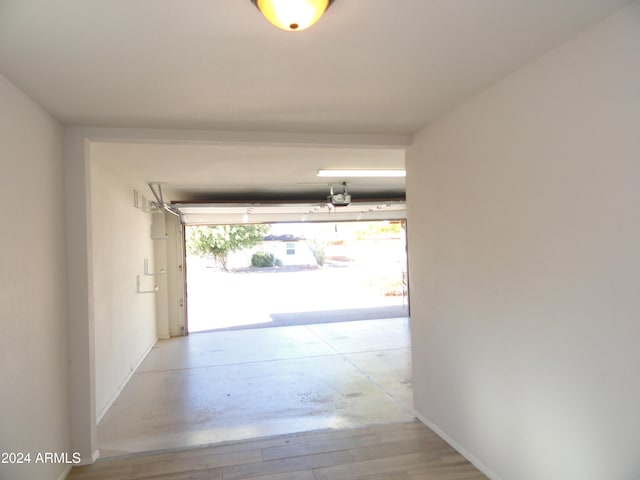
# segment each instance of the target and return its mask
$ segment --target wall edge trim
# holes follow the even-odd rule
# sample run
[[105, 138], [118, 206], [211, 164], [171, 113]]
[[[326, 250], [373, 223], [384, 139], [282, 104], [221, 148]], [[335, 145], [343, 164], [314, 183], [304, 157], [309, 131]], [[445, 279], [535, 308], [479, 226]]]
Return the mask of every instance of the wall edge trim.
[[72, 469], [72, 465], [66, 465], [62, 472], [61, 473], [58, 477], [57, 480], [65, 480], [68, 475], [71, 471]]
[[101, 411], [96, 417], [96, 425], [100, 423], [100, 422], [117, 399], [121, 393], [132, 377], [138, 369], [149, 353], [156, 344], [158, 340], [157, 336], [146, 349], [137, 362], [133, 369], [132, 368], [125, 380], [115, 392], [105, 406]]
[[414, 414], [418, 420], [419, 420], [432, 430], [479, 470], [491, 480], [502, 480], [499, 476], [447, 434], [433, 422], [426, 417], [414, 409]]

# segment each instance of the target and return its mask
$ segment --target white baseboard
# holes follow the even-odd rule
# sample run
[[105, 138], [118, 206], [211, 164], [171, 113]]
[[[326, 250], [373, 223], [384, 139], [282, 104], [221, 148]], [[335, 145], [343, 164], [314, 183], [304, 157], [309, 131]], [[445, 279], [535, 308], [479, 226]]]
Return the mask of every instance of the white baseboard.
[[416, 411], [414, 409], [414, 415], [423, 423], [449, 444], [453, 448], [464, 457], [479, 470], [491, 480], [501, 480], [498, 475], [481, 462], [463, 447], [454, 440], [436, 425], [428, 419]]
[[156, 337], [150, 345], [144, 352], [134, 367], [130, 371], [128, 375], [122, 384], [118, 388], [114, 393], [103, 409], [97, 414], [96, 419], [96, 424], [100, 423], [103, 418], [116, 400], [122, 391], [151, 350], [154, 347], [158, 340]]
[[73, 465], [67, 465], [57, 479], [58, 480], [65, 480], [67, 476], [70, 472], [72, 468]]
[[91, 457], [83, 457], [77, 465], [78, 466], [82, 466], [91, 465], [95, 463], [98, 459], [100, 457], [100, 453], [98, 449], [96, 449], [96, 450], [92, 452]]

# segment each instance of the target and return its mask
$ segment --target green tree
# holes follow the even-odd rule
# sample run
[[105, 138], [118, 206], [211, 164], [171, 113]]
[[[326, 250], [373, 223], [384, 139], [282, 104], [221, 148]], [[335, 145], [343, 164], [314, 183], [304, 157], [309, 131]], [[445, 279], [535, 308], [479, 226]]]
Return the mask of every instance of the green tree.
[[355, 228], [355, 236], [357, 239], [376, 238], [395, 236], [400, 235], [404, 227], [404, 223], [401, 221], [372, 221], [370, 222], [363, 222], [360, 224], [354, 224]]
[[251, 224], [245, 225], [237, 225], [199, 226], [189, 226], [187, 229], [187, 250], [189, 254], [212, 259], [220, 263], [225, 271], [227, 270], [227, 259], [229, 253], [254, 246], [260, 242], [269, 230], [269, 226], [261, 224], [255, 225]]

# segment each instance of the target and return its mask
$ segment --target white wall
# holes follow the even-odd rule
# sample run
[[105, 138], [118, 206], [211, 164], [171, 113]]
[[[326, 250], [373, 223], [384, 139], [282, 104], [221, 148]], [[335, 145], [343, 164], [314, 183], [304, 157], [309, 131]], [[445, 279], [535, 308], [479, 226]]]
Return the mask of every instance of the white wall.
[[408, 220], [416, 410], [418, 414], [459, 446], [496, 479], [511, 480], [633, 480], [640, 478], [640, 151], [640, 4], [636, 2], [446, 115], [417, 134], [408, 153]]
[[20, 465], [0, 464], [0, 478], [28, 480], [57, 479], [68, 466], [57, 464], [35, 464], [35, 455], [39, 452], [70, 452], [70, 438], [68, 357], [66, 300], [67, 290], [64, 215], [63, 211], [64, 193], [62, 166], [63, 129], [52, 118], [9, 82], [4, 76], [0, 75], [0, 202], [2, 206], [2, 227], [0, 231], [0, 419], [0, 452], [23, 452], [32, 454], [32, 463]]
[[144, 275], [144, 259], [148, 258], [149, 272], [155, 272], [165, 266], [155, 266], [153, 242], [150, 236], [151, 215], [134, 206], [134, 188], [145, 194], [144, 186], [130, 185], [97, 162], [91, 162], [91, 168], [92, 266], [93, 309], [95, 344], [95, 363], [96, 413], [99, 419], [105, 412], [156, 340], [156, 294], [137, 294], [136, 276], [141, 275], [141, 289], [148, 290], [158, 283], [158, 278]]
[[[317, 265], [317, 261], [311, 250], [305, 241], [288, 242], [284, 241], [270, 242], [264, 242], [263, 247], [265, 251], [273, 253], [275, 258], [281, 260], [283, 266], [295, 266], [306, 265], [315, 266]], [[293, 243], [294, 250], [295, 254], [287, 254], [287, 244], [290, 244]]]
[[169, 236], [166, 247], [167, 251], [167, 257], [166, 261], [167, 267], [167, 306], [169, 325], [169, 334], [172, 336], [179, 336], [184, 334], [185, 329], [186, 307], [185, 278], [184, 274], [186, 266], [185, 263], [184, 236], [183, 227], [180, 222], [179, 218], [174, 215], [165, 213], [166, 226], [166, 230]]
[[158, 338], [166, 338], [183, 335], [184, 331], [185, 306], [184, 279], [183, 275], [184, 267], [183, 237], [182, 226], [178, 217], [172, 214], [166, 213], [153, 215], [154, 225], [154, 237], [161, 237], [166, 234], [167, 240], [154, 240], [154, 251], [158, 268], [165, 268], [167, 274], [158, 278], [159, 291], [156, 297], [156, 321]]
[[168, 262], [168, 237], [166, 216], [171, 214], [159, 210], [152, 215], [152, 237], [158, 240], [153, 240], [154, 262], [156, 270], [164, 269], [166, 273], [155, 277], [155, 281], [159, 288], [155, 296], [156, 337], [166, 339], [170, 337], [169, 303], [168, 279], [168, 274], [167, 270]]

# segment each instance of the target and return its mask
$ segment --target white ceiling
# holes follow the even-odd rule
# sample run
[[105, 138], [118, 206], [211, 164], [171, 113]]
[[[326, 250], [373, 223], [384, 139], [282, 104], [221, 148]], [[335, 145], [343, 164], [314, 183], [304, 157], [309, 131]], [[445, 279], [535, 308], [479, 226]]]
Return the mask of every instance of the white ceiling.
[[[628, 0], [336, 0], [317, 25], [302, 32], [283, 32], [268, 24], [249, 0], [0, 0], [0, 72], [65, 125], [104, 127], [128, 127], [326, 134], [410, 135], [429, 123], [432, 119], [624, 5]], [[153, 147], [128, 145], [114, 149], [110, 165], [122, 175], [169, 182], [181, 191], [197, 195], [231, 192], [292, 190], [316, 180], [309, 172], [328, 167], [398, 167], [398, 149], [286, 150], [207, 147], [176, 152], [174, 146]], [[362, 186], [362, 191], [395, 191], [399, 184]]]
[[318, 24], [305, 32], [282, 32], [265, 21], [250, 0], [0, 0], [0, 71], [66, 125], [135, 127], [199, 128], [233, 130], [374, 133], [413, 133], [438, 114], [519, 67], [628, 2], [616, 0], [336, 0]]

